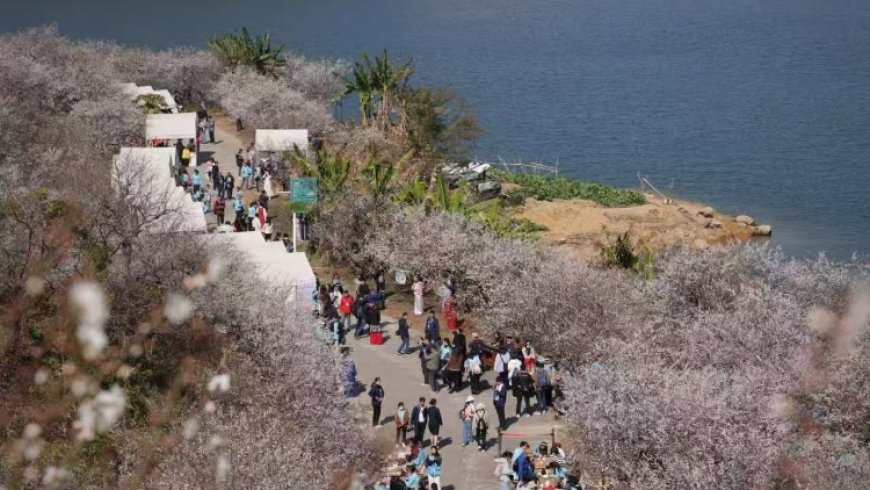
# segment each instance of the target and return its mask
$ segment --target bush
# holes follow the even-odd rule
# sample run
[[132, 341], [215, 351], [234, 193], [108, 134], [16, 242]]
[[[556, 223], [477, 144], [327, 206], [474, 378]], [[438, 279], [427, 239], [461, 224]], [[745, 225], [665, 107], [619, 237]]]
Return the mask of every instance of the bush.
[[523, 195], [532, 197], [536, 199], [549, 201], [555, 199], [581, 199], [590, 200], [606, 207], [625, 207], [646, 204], [646, 198], [641, 194], [635, 191], [561, 177], [514, 173], [495, 170], [490, 170], [491, 174], [501, 181], [519, 185], [521, 188], [518, 192]]

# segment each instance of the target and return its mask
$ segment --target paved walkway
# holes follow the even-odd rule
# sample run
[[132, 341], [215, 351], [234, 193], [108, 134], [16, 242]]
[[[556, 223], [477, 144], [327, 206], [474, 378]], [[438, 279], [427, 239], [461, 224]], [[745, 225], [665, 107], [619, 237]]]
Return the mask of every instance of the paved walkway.
[[[395, 427], [392, 421], [398, 402], [403, 401], [409, 410], [416, 404], [419, 397], [436, 398], [445, 424], [441, 430], [441, 454], [443, 459], [441, 483], [444, 490], [470, 490], [499, 488], [493, 473], [495, 466], [498, 418], [492, 405], [492, 392], [490, 388], [495, 382], [492, 371], [487, 371], [482, 378], [488, 383], [487, 388], [476, 397], [476, 403], [481, 402], [486, 406], [490, 427], [489, 434], [489, 450], [481, 453], [474, 444], [462, 448], [461, 441], [462, 424], [457, 416], [471, 390], [467, 387], [458, 393], [448, 394], [446, 387], [436, 394], [427, 386], [423, 384], [419, 360], [416, 354], [400, 355], [396, 353], [399, 340], [394, 334], [396, 327], [394, 319], [384, 318], [385, 345], [371, 346], [367, 337], [354, 341], [352, 331], [347, 340], [358, 370], [358, 380], [365, 385], [365, 391], [357, 398], [357, 403], [366, 410], [366, 420], [371, 421], [371, 406], [367, 391], [372, 379], [380, 377], [386, 394], [381, 415], [384, 426], [377, 430], [379, 438], [389, 442], [391, 448], [395, 435]], [[550, 439], [547, 435], [554, 425], [549, 415], [537, 415], [516, 420], [514, 399], [509, 396], [506, 410], [509, 426], [508, 433], [534, 434], [524, 439], [535, 445], [541, 441]], [[505, 436], [503, 450], [513, 450], [522, 439], [509, 439]]]
[[[394, 334], [396, 321], [385, 317], [385, 345], [371, 346], [367, 337], [355, 341], [351, 333], [347, 340], [358, 369], [358, 380], [365, 385], [365, 391], [355, 400], [366, 414], [364, 419], [370, 421], [371, 415], [370, 399], [367, 395], [368, 386], [375, 377], [381, 377], [386, 394], [382, 411], [383, 428], [377, 430], [377, 438], [387, 441], [392, 448], [395, 432], [392, 418], [399, 401], [403, 401], [410, 411], [420, 397], [437, 398], [445, 425], [441, 428], [442, 484], [443, 490], [470, 490], [498, 488], [498, 483], [493, 474], [495, 466], [493, 460], [497, 455], [496, 438], [497, 416], [492, 405], [492, 391], [488, 388], [494, 384], [493, 373], [489, 370], [482, 377], [487, 387], [475, 400], [485, 404], [488, 413], [490, 446], [486, 452], [479, 452], [475, 445], [461, 447], [461, 423], [457, 415], [470, 391], [468, 387], [458, 393], [448, 394], [446, 388], [435, 394], [423, 382], [417, 355], [397, 355], [398, 339]], [[241, 182], [235, 162], [235, 154], [240, 149], [246, 149], [251, 142], [242, 140], [240, 135], [224, 119], [219, 118], [216, 135], [217, 143], [204, 143], [197, 160], [204, 163], [210, 158], [216, 159], [222, 174], [229, 172], [236, 178], [236, 185]], [[510, 433], [534, 434], [525, 439], [532, 444], [549, 439], [547, 435], [554, 425], [549, 416], [538, 415], [518, 420], [512, 416], [515, 410], [515, 400], [509, 396], [506, 411]], [[504, 449], [512, 450], [518, 445], [520, 438], [504, 438]], [[227, 201], [225, 220], [232, 222], [235, 216], [231, 201]], [[256, 197], [256, 191], [248, 191], [243, 202], [248, 203]], [[213, 213], [205, 215], [209, 223], [217, 223]], [[200, 172], [205, 173], [204, 166], [199, 166]]]

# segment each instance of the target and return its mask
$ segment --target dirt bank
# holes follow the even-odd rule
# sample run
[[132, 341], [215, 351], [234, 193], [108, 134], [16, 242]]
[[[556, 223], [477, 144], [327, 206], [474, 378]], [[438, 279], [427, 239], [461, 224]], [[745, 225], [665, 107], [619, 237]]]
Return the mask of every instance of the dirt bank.
[[753, 227], [735, 221], [734, 217], [715, 212], [703, 204], [684, 201], [672, 201], [668, 203], [656, 196], [647, 193], [648, 205], [620, 208], [607, 208], [590, 201], [577, 199], [569, 200], [540, 201], [530, 198], [516, 212], [516, 217], [523, 217], [547, 227], [549, 231], [539, 233], [544, 242], [563, 248], [579, 258], [595, 262], [601, 258], [600, 244], [613, 242], [618, 234], [630, 231], [633, 243], [643, 242], [656, 252], [677, 246], [699, 249], [712, 245], [747, 241], [753, 237]]

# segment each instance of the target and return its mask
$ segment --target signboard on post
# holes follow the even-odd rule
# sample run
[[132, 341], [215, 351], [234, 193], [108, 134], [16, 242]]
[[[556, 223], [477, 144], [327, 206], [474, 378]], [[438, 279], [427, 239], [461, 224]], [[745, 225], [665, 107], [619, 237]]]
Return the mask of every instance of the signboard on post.
[[[296, 178], [290, 180], [290, 204], [295, 208], [300, 207], [304, 208], [316, 204], [318, 195], [317, 182], [317, 178]], [[297, 251], [298, 222], [295, 210], [293, 213], [293, 252]]]
[[290, 180], [290, 202], [293, 204], [299, 204], [312, 205], [317, 203], [317, 178], [296, 178]]

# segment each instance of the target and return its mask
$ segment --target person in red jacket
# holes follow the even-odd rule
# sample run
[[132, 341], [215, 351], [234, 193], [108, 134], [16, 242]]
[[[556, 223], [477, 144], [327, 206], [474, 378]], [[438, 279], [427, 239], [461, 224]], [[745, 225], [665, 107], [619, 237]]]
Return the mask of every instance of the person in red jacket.
[[219, 196], [215, 201], [213, 205], [213, 211], [217, 219], [217, 223], [220, 224], [224, 223], [225, 209], [225, 200]]
[[339, 306], [339, 310], [343, 327], [346, 332], [350, 330], [350, 318], [354, 307], [355, 301], [353, 297], [349, 293], [349, 291], [343, 290]]

